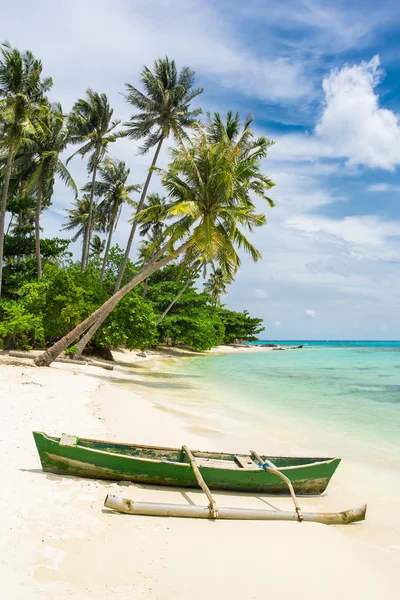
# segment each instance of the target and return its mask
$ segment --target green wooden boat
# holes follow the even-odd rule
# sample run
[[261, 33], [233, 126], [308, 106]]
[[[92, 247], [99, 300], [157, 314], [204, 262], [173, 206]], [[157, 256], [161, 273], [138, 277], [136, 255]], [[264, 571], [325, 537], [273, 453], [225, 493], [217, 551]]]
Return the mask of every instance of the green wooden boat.
[[[34, 437], [44, 471], [67, 475], [119, 481], [123, 480], [160, 485], [197, 488], [198, 484], [187, 455], [182, 449], [127, 444], [81, 438], [64, 434], [60, 437], [54, 437], [41, 432], [33, 432]], [[264, 470], [250, 455], [212, 452], [192, 451], [202, 476], [210, 489], [279, 494], [288, 494], [287, 484], [275, 474]], [[324, 492], [341, 459], [337, 458], [291, 457], [274, 457], [261, 455], [261, 459], [271, 463], [290, 479], [296, 493], [317, 495]]]

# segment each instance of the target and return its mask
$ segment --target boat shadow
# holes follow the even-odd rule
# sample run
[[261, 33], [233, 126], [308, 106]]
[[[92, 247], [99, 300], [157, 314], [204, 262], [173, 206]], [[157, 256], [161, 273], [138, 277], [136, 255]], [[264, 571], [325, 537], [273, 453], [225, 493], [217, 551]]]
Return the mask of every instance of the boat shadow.
[[[110, 480], [106, 479], [84, 478], [78, 476], [52, 473], [46, 472], [41, 469], [17, 469], [21, 472], [41, 475], [49, 481], [59, 482], [63, 481], [78, 482], [85, 480], [101, 486], [110, 488], [110, 486], [115, 485], [125, 488], [127, 492], [137, 490], [152, 492], [159, 492], [163, 494], [162, 503], [170, 503], [165, 496], [169, 494], [174, 494], [174, 499], [171, 503], [176, 504], [176, 494], [179, 494], [187, 505], [196, 506], [207, 505], [207, 500], [201, 489], [158, 485], [144, 484], [127, 481]], [[218, 506], [230, 506], [240, 500], [249, 499], [255, 499], [266, 505], [270, 509], [277, 511], [285, 510], [276, 505], [276, 500], [280, 498], [288, 498], [289, 494], [270, 495], [266, 494], [253, 494], [246, 492], [236, 492], [228, 490], [211, 490], [214, 498]], [[328, 495], [324, 493], [317, 496], [308, 494], [297, 495], [297, 498], [302, 498], [319, 499], [324, 498]], [[101, 512], [115, 514], [115, 510], [103, 508]], [[116, 495], [120, 490], [115, 490]]]

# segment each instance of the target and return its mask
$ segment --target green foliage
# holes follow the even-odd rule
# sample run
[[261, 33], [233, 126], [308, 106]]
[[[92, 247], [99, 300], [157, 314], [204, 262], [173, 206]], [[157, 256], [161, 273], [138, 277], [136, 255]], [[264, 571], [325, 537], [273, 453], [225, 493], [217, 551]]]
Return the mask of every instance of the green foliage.
[[221, 343], [224, 335], [224, 327], [221, 320], [211, 307], [207, 307], [200, 310], [194, 308], [167, 316], [159, 326], [160, 335], [161, 341], [176, 345], [182, 344], [191, 348], [197, 351], [205, 351]]
[[[83, 320], [109, 297], [109, 289], [99, 281], [100, 259], [90, 261], [85, 273], [81, 271], [80, 265], [69, 262], [61, 267], [57, 265], [46, 265], [41, 280], [28, 281], [19, 288], [18, 294], [19, 300], [15, 302], [5, 301], [0, 310], [0, 339], [6, 347], [28, 348], [53, 342], [61, 337], [78, 323]], [[122, 346], [130, 349], [147, 347], [157, 344], [157, 318], [150, 303], [144, 302], [137, 293], [133, 292], [121, 301], [94, 338], [93, 345], [100, 348]], [[117, 249], [113, 249], [112, 254], [115, 261], [120, 255]], [[73, 346], [66, 350], [66, 354], [73, 354], [77, 349]], [[115, 281], [110, 274], [109, 288], [113, 287]], [[129, 269], [134, 266], [130, 262]]]
[[44, 331], [41, 316], [36, 316], [28, 312], [25, 306], [20, 302], [2, 301], [0, 304], [0, 345], [7, 349], [18, 348], [16, 349], [28, 350], [35, 346], [44, 344]]
[[[10, 235], [6, 235], [4, 241], [4, 258], [6, 265], [3, 269], [3, 298], [17, 299], [19, 288], [29, 281], [36, 280], [37, 272], [37, 265], [36, 260], [33, 256], [35, 251], [35, 241], [33, 236], [26, 237], [17, 233]], [[67, 249], [69, 245], [69, 240], [59, 238], [45, 239], [41, 239], [41, 247], [42, 265], [53, 264], [67, 255]]]
[[108, 299], [99, 282], [97, 272], [92, 268], [82, 274], [79, 265], [70, 265], [65, 268], [60, 268], [54, 265], [49, 265], [45, 268], [42, 278], [25, 284], [21, 288], [19, 293], [21, 300], [28, 311], [42, 316], [45, 332], [46, 340], [57, 340], [84, 319], [103, 302]]
[[[217, 313], [210, 304], [210, 298], [208, 294], [198, 292], [195, 286], [195, 282], [191, 282], [158, 326], [159, 338], [161, 343], [167, 342], [171, 344], [183, 344], [199, 351], [207, 350], [223, 341], [224, 327]], [[170, 265], [157, 272], [150, 278], [147, 298], [152, 304], [156, 313], [161, 315], [182, 289], [191, 280], [192, 275], [188, 269], [182, 272], [182, 268], [177, 265]]]
[[232, 344], [237, 339], [245, 341], [255, 341], [259, 338], [255, 337], [266, 328], [261, 327], [262, 319], [250, 317], [248, 311], [239, 312], [231, 311], [227, 309], [219, 309], [218, 314], [224, 325], [225, 331], [224, 339], [223, 340], [225, 344]]
[[72, 357], [74, 355], [78, 348], [76, 345], [72, 345], [65, 350], [65, 354]]
[[157, 342], [157, 319], [150, 304], [144, 301], [135, 293], [129, 293], [117, 306], [105, 322], [97, 335], [93, 338], [95, 346], [106, 347], [117, 347], [121, 346], [130, 349], [141, 348], [143, 351], [145, 347], [154, 346]]
[[[113, 294], [116, 278], [118, 274], [124, 257], [125, 251], [120, 248], [118, 244], [110, 249], [104, 279], [104, 284], [110, 296]], [[121, 286], [122, 287], [136, 275], [140, 270], [140, 268], [132, 263], [132, 261], [128, 259], [125, 272]]]

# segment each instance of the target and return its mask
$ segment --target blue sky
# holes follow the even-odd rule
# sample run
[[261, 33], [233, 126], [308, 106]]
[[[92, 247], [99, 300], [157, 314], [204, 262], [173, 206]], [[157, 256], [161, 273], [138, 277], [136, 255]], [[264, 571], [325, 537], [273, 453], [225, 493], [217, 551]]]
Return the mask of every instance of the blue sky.
[[[122, 95], [125, 81], [138, 86], [141, 67], [166, 54], [180, 66], [188, 65], [196, 70], [198, 83], [206, 89], [198, 101], [205, 110], [252, 112], [257, 130], [276, 141], [263, 168], [277, 184], [271, 192], [277, 207], [268, 211], [268, 226], [256, 232], [253, 240], [263, 252], [263, 260], [254, 266], [247, 258], [225, 301], [228, 307], [238, 310], [246, 309], [264, 319], [266, 338], [354, 339], [400, 339], [400, 203], [400, 14], [393, 0], [373, 1], [269, 0], [207, 0], [146, 0], [96, 0], [30, 3], [16, 0], [2, 14], [3, 37], [22, 49], [29, 48], [43, 61], [45, 72], [54, 78], [53, 98], [61, 102], [66, 112], [88, 87], [107, 93], [119, 119], [126, 120], [131, 112]], [[136, 144], [123, 139], [115, 144], [110, 153], [129, 163], [133, 183], [143, 182], [149, 158], [138, 156]], [[43, 217], [46, 236], [57, 234], [71, 200], [70, 192], [57, 183], [53, 206]], [[76, 158], [70, 167], [79, 184], [85, 183], [85, 163]], [[123, 247], [128, 234], [128, 214], [124, 213], [116, 239]], [[159, 165], [167, 164], [168, 154], [165, 149]], [[159, 189], [159, 183], [154, 180], [153, 189]]]

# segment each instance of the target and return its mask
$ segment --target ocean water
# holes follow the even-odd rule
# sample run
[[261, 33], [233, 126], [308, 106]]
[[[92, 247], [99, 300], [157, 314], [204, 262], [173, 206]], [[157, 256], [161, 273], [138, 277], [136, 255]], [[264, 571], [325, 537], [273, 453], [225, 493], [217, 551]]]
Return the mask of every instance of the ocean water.
[[341, 448], [361, 459], [367, 458], [379, 464], [385, 461], [400, 469], [400, 342], [309, 342], [296, 340], [276, 343], [287, 346], [305, 344], [301, 350], [239, 353], [188, 359], [184, 366], [186, 376], [205, 392], [204, 396], [215, 414], [219, 413], [237, 415], [241, 411], [241, 418], [254, 419], [264, 423], [271, 421], [277, 426], [288, 430], [287, 441], [300, 446], [312, 446], [314, 451], [334, 452], [339, 440]]

